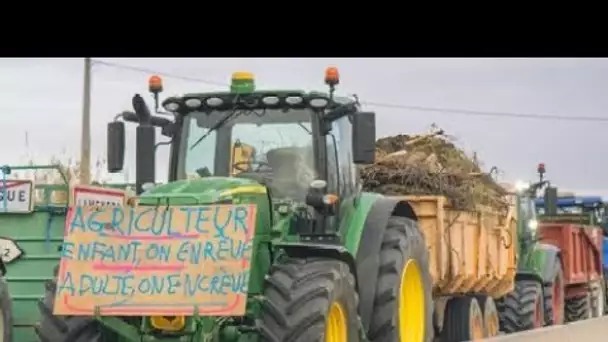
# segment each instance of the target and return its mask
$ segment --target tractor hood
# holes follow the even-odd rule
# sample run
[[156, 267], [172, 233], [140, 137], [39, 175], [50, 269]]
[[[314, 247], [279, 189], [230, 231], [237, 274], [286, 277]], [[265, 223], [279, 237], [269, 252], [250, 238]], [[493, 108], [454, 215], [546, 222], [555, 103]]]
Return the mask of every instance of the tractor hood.
[[239, 199], [243, 195], [263, 195], [267, 201], [266, 187], [252, 180], [243, 178], [221, 177], [207, 177], [195, 179], [175, 181], [170, 183], [157, 186], [150, 190], [142, 194], [139, 198], [139, 205], [196, 205], [231, 202]]

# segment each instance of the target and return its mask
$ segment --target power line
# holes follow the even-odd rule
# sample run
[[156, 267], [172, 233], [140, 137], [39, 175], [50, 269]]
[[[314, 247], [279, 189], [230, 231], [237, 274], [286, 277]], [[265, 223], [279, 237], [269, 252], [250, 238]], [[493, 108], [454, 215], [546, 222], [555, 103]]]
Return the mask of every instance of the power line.
[[380, 103], [367, 101], [361, 101], [362, 104], [379, 107], [412, 110], [435, 112], [451, 113], [463, 115], [479, 116], [498, 117], [523, 118], [530, 119], [558, 120], [579, 121], [608, 122], [608, 117], [586, 116], [577, 117], [548, 114], [518, 113], [512, 112], [498, 112], [480, 111], [463, 109], [447, 108], [432, 107], [397, 104]]
[[228, 86], [228, 84], [214, 81], [197, 78], [174, 74], [166, 72], [144, 68], [137, 67], [123, 64], [119, 63], [108, 62], [100, 60], [94, 59], [93, 63], [97, 65], [102, 65], [108, 67], [125, 70], [149, 74], [150, 75], [154, 74], [155, 75], [187, 81], [217, 86]]
[[[555, 120], [583, 122], [608, 122], [608, 117], [588, 116], [582, 116], [578, 117], [561, 115], [507, 112], [484, 111], [453, 108], [446, 108], [422, 106], [403, 104], [398, 104], [370, 101], [361, 101], [362, 104], [372, 106], [386, 108], [445, 113], [450, 113], [460, 115], [510, 118], [528, 119]], [[143, 73], [150, 74], [154, 74], [170, 78], [216, 86], [221, 86], [226, 87], [230, 84], [199, 78], [186, 76], [144, 68], [137, 67], [123, 64], [103, 61], [94, 59], [93, 63], [109, 67]]]

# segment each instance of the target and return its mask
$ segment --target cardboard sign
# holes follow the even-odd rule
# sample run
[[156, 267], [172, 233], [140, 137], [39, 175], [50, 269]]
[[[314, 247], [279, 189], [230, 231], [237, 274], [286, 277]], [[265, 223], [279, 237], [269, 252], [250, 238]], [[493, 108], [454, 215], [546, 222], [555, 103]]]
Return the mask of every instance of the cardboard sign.
[[26, 180], [8, 180], [5, 182], [0, 181], [0, 214], [5, 213], [29, 213], [33, 211], [32, 202], [33, 185], [32, 181]]
[[96, 312], [103, 316], [192, 315], [197, 311], [199, 315], [214, 316], [241, 316], [245, 313], [251, 254], [255, 225], [256, 205], [211, 205], [210, 206], [138, 207], [88, 207], [78, 206], [70, 208], [66, 221], [66, 235], [63, 244], [54, 311], [55, 315], [93, 316]]
[[73, 187], [72, 194], [72, 205], [77, 206], [120, 206], [124, 205], [125, 198], [126, 196], [125, 191], [117, 189], [111, 189], [99, 187], [78, 185]]

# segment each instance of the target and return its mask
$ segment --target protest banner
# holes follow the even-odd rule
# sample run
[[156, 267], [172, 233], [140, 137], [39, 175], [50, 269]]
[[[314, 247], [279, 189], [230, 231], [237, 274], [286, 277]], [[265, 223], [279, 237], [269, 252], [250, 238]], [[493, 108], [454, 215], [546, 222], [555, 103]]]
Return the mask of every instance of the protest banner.
[[207, 205], [209, 206], [129, 207], [122, 206], [108, 207], [77, 206], [70, 208], [66, 222], [66, 232], [61, 254], [61, 259], [54, 310], [54, 315], [90, 316], [96, 314], [104, 316], [182, 315], [193, 315], [197, 310], [199, 315], [216, 316], [241, 316], [245, 313], [256, 213], [256, 205]]

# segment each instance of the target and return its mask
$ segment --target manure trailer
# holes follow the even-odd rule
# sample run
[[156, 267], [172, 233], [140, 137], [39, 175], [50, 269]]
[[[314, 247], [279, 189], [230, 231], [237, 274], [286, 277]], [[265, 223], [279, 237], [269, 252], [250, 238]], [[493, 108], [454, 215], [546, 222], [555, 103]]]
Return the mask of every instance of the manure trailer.
[[[233, 73], [231, 91], [187, 94], [162, 100], [163, 113], [158, 112], [162, 82], [156, 75], [149, 80], [158, 115], [152, 113], [141, 96], [133, 96], [133, 111], [124, 112], [108, 126], [108, 171], [117, 172], [123, 168], [125, 144], [125, 121], [136, 123], [136, 205], [111, 208], [71, 207], [66, 224], [61, 263], [40, 304], [42, 319], [36, 331], [43, 342], [277, 341], [308, 342], [406, 341], [425, 342], [433, 340], [431, 279], [428, 252], [411, 202], [362, 191], [356, 165], [373, 163], [375, 147], [375, 113], [361, 111], [357, 101], [333, 97], [339, 78], [337, 68], [326, 69], [327, 93], [292, 90], [256, 91], [251, 73]], [[171, 148], [167, 184], [155, 185], [156, 128], [169, 139]], [[244, 161], [232, 158], [236, 141], [254, 147]], [[457, 327], [450, 341], [465, 341], [459, 331], [470, 327]]]
[[601, 197], [590, 197], [571, 196], [557, 198], [552, 211], [547, 207], [548, 201], [544, 198], [536, 198], [536, 204], [540, 223], [538, 228], [541, 241], [555, 245], [561, 250], [560, 255], [564, 273], [563, 274], [565, 321], [570, 322], [604, 315], [606, 301], [603, 270], [603, 231], [600, 225], [602, 217], [603, 202]]

